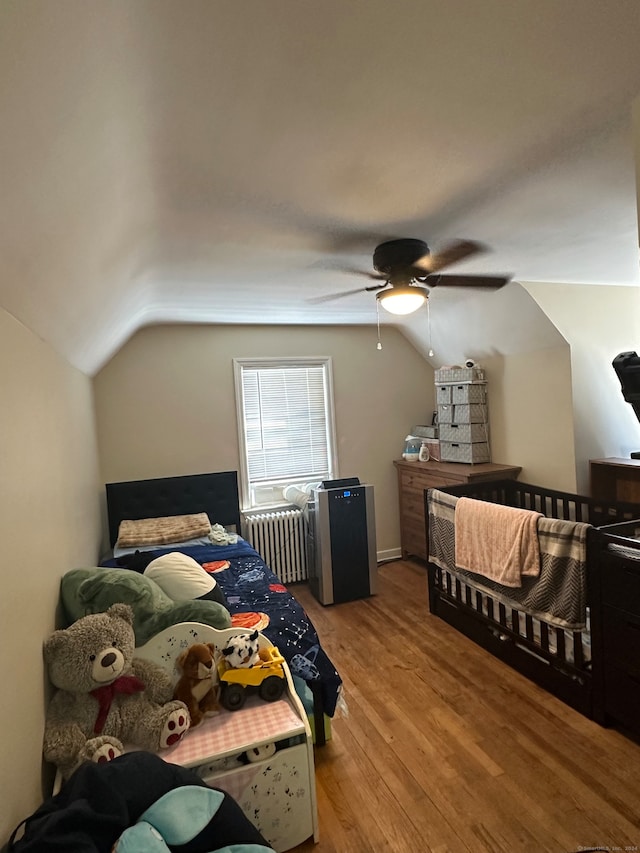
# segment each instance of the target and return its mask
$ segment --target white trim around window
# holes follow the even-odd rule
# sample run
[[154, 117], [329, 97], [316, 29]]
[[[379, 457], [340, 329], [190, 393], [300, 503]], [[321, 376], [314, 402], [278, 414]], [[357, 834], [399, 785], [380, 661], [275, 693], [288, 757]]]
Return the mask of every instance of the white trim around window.
[[338, 476], [331, 357], [307, 357], [303, 358], [285, 358], [233, 359], [240, 460], [240, 483], [241, 505], [244, 510], [287, 505], [282, 490], [288, 485], [305, 486]]

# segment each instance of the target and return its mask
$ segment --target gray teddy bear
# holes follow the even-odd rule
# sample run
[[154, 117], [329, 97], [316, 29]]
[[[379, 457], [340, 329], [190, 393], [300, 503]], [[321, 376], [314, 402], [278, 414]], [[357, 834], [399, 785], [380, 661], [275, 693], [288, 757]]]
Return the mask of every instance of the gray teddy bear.
[[56, 765], [65, 779], [85, 760], [100, 762], [108, 761], [124, 753], [126, 743], [153, 752], [176, 744], [190, 727], [189, 713], [184, 703], [172, 699], [173, 687], [169, 674], [156, 664], [134, 657], [135, 645], [132, 608], [124, 604], [114, 604], [106, 612], [82, 617], [65, 630], [56, 630], [44, 644], [44, 655], [51, 682], [57, 689], [47, 711], [43, 750], [45, 759]]

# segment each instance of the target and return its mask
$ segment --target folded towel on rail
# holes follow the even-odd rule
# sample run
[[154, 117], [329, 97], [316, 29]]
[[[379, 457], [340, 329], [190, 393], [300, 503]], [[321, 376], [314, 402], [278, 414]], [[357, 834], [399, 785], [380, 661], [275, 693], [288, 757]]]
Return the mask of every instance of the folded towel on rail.
[[521, 588], [507, 588], [487, 578], [457, 568], [455, 561], [455, 509], [459, 498], [436, 489], [431, 489], [428, 494], [429, 542], [429, 561], [442, 570], [464, 579], [465, 583], [490, 594], [494, 599], [526, 611], [550, 624], [572, 630], [582, 630], [586, 623], [586, 558], [587, 533], [591, 524], [543, 517], [538, 521], [538, 534], [541, 556], [540, 578], [525, 578]]
[[508, 587], [521, 587], [523, 577], [538, 577], [540, 573], [540, 552], [537, 529], [542, 513], [461, 497], [455, 506], [455, 562], [458, 567], [482, 575]]

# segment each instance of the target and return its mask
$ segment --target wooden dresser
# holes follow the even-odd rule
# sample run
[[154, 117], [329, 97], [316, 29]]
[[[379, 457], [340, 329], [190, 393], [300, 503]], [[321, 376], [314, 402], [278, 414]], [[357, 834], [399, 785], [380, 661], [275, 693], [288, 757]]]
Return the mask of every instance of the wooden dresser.
[[610, 457], [609, 458], [590, 460], [590, 484], [591, 496], [599, 500], [640, 503], [640, 459]]
[[426, 462], [407, 462], [402, 459], [394, 461], [398, 476], [400, 512], [401, 546], [403, 559], [412, 556], [427, 560], [427, 538], [424, 505], [424, 490], [473, 482], [507, 479], [516, 479], [522, 468], [492, 463], [482, 463], [472, 464], [430, 461]]

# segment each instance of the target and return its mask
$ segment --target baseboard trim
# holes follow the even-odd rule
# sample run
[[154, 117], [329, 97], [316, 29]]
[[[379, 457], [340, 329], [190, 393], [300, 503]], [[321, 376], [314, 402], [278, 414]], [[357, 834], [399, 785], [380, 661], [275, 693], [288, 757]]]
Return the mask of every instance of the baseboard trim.
[[390, 549], [382, 551], [378, 551], [376, 557], [378, 564], [382, 563], [396, 560], [401, 559], [402, 555], [401, 549], [399, 548]]

